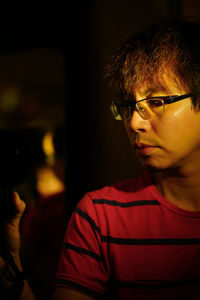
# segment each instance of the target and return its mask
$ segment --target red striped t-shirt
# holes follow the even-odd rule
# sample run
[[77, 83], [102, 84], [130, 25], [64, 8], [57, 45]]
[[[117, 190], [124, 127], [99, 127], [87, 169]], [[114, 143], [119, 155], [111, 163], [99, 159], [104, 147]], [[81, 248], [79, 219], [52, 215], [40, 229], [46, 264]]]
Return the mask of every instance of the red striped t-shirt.
[[105, 187], [99, 190], [87, 193], [78, 204], [73, 214], [66, 232], [55, 282], [56, 286], [69, 287], [93, 296], [103, 295], [115, 299], [187, 299], [200, 290], [200, 212], [192, 212], [179, 208], [161, 196], [153, 185], [146, 170], [140, 176], [136, 178]]

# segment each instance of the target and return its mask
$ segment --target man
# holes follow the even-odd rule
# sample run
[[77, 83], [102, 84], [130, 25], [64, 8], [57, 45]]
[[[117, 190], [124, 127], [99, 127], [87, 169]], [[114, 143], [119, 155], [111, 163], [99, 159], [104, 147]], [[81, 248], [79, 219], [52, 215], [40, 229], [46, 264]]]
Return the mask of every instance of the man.
[[[31, 286], [35, 295], [37, 296], [37, 299], [48, 300], [51, 298], [53, 289], [53, 284], [56, 271], [64, 234], [66, 229], [67, 219], [69, 221], [70, 211], [67, 205], [65, 190], [64, 189], [51, 195], [39, 197], [34, 206], [29, 209], [24, 216], [21, 224], [22, 246], [23, 263], [26, 270], [27, 276], [31, 278], [32, 284]], [[65, 131], [63, 127], [59, 125], [54, 129], [53, 134], [52, 145], [54, 149], [54, 163], [52, 166], [55, 174], [63, 184], [64, 188], [65, 180]]]
[[66, 233], [56, 279], [55, 300], [74, 299], [94, 299], [99, 297], [117, 299], [184, 299], [193, 298], [196, 292], [200, 292], [200, 133], [200, 45], [199, 41], [200, 25], [184, 22], [173, 22], [154, 25], [148, 30], [132, 37], [118, 50], [114, 58], [114, 62], [109, 68], [109, 75], [117, 88], [121, 97], [120, 101], [113, 102], [111, 107], [116, 120], [124, 120], [131, 143], [144, 167], [142, 174], [137, 178], [106, 187], [97, 191], [87, 193], [78, 205], [72, 217]]

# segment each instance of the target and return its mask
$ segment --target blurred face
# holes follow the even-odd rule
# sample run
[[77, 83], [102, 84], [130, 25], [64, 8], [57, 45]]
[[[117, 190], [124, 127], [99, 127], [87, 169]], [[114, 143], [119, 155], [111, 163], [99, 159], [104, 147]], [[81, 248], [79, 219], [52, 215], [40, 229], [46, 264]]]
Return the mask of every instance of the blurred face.
[[[191, 97], [177, 102], [165, 105], [165, 112], [161, 115], [158, 116], [153, 114], [149, 120], [144, 120], [135, 110], [130, 121], [126, 121], [126, 126], [131, 143], [134, 148], [139, 159], [145, 167], [152, 169], [164, 170], [170, 168], [180, 168], [188, 166], [193, 167], [199, 166], [200, 152], [200, 112], [195, 112], [191, 103]], [[136, 101], [152, 96], [159, 96], [182, 95], [188, 93], [187, 89], [167, 78], [165, 80], [165, 89], [159, 90], [152, 90], [145, 86], [141, 86], [133, 91]]]

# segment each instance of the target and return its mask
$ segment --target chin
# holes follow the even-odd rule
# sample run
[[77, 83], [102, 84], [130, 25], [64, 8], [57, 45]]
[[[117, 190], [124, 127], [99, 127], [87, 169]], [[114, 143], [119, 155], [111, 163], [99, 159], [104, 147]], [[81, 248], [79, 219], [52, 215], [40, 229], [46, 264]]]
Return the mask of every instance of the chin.
[[165, 162], [165, 165], [163, 161], [153, 160], [149, 160], [145, 159], [147, 160], [140, 160], [143, 167], [148, 170], [151, 171], [162, 171], [166, 170], [171, 169], [170, 165], [166, 163]]

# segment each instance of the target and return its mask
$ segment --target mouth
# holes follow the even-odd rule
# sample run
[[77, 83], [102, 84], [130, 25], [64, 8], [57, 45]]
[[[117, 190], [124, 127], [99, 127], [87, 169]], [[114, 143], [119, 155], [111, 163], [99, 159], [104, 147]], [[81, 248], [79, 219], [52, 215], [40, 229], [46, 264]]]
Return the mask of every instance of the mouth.
[[158, 146], [146, 144], [141, 143], [136, 143], [135, 146], [136, 153], [137, 152], [144, 156], [150, 155], [152, 152], [158, 148], [159, 148]]

